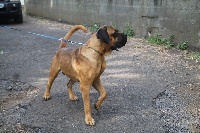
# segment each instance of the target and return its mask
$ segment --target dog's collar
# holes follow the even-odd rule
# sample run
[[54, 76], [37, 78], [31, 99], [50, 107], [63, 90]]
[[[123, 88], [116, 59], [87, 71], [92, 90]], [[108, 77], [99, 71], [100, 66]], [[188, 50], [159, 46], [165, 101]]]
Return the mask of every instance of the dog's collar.
[[102, 56], [103, 56], [103, 54], [97, 50], [92, 48], [93, 47], [87, 46], [88, 48], [94, 51]]

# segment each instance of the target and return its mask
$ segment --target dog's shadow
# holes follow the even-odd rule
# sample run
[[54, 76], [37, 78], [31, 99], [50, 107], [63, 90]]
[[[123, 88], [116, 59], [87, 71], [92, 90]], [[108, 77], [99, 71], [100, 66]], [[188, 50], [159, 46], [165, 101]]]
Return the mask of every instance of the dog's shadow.
[[[99, 94], [100, 93], [92, 91], [94, 92], [90, 93], [91, 108], [93, 116], [96, 117], [100, 117], [101, 119], [101, 116], [108, 117], [111, 115], [116, 115], [120, 113], [123, 109], [121, 106], [123, 105], [123, 100], [121, 99], [120, 101], [113, 97], [117, 97], [117, 95], [111, 92], [107, 94], [109, 95], [107, 97], [104, 101], [100, 109], [96, 110], [94, 106], [99, 96]], [[73, 114], [70, 115], [77, 115], [77, 111], [79, 115], [81, 112], [84, 116], [84, 109], [82, 96], [81, 92], [75, 92], [75, 93], [78, 98], [78, 100], [76, 101], [71, 101], [69, 98], [69, 96], [66, 91], [66, 93], [59, 93], [53, 94], [51, 100], [57, 100], [61, 102], [61, 104], [65, 104], [64, 105], [67, 110], [72, 110], [69, 112]]]

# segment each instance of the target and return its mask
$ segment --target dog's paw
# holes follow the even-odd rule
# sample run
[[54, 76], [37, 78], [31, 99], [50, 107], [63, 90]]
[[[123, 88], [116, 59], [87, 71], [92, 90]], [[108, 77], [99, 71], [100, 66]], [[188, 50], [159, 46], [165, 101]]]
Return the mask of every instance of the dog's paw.
[[97, 104], [94, 104], [95, 109], [97, 110], [101, 107], [99, 106], [97, 106]]
[[95, 120], [92, 118], [86, 118], [85, 121], [87, 125], [91, 125], [91, 126], [95, 125]]
[[70, 100], [74, 101], [78, 101], [79, 100], [77, 96], [73, 95], [75, 96], [70, 96]]
[[50, 99], [50, 95], [45, 95], [44, 93], [43, 98], [43, 99], [47, 101], [48, 100]]

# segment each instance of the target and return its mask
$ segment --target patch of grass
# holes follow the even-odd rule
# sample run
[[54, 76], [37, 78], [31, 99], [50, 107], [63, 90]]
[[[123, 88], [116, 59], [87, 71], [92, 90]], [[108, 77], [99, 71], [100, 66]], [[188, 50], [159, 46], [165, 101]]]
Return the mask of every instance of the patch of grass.
[[193, 54], [194, 59], [196, 59], [200, 60], [200, 52], [197, 52]]
[[196, 60], [196, 62], [200, 62], [200, 52], [191, 51], [187, 51], [186, 49], [186, 53], [187, 52], [185, 56], [187, 60], [188, 59]]
[[[175, 43], [174, 42], [174, 34], [172, 34], [167, 38], [161, 38], [163, 37], [159, 34], [154, 34], [156, 35], [151, 36], [145, 40], [147, 40], [147, 42], [154, 44], [165, 46], [167, 48], [169, 48], [174, 47]], [[182, 50], [187, 50], [189, 46], [187, 41], [186, 41], [182, 43], [179, 43], [176, 47], [177, 49]]]
[[174, 40], [174, 34], [171, 34], [168, 39], [168, 43], [167, 41], [168, 46], [173, 47], [175, 45]]
[[194, 52], [190, 54], [190, 57], [193, 59], [200, 61], [200, 52]]
[[152, 36], [151, 36], [145, 40], [147, 40], [147, 42], [154, 44], [160, 44], [161, 40], [161, 35], [160, 34], [156, 34]]
[[180, 43], [177, 45], [177, 49], [182, 50], [186, 50], [189, 46], [188, 47], [188, 42], [186, 41], [182, 43]]
[[124, 33], [129, 37], [134, 37], [134, 31], [132, 27], [128, 22], [127, 24], [124, 31], [122, 32]]
[[166, 47], [166, 48], [170, 48], [174, 46], [174, 34], [171, 35], [167, 38], [161, 38], [163, 37], [159, 34], [154, 34], [156, 35], [151, 36], [145, 40], [148, 40], [146, 41], [153, 44], [162, 45]]

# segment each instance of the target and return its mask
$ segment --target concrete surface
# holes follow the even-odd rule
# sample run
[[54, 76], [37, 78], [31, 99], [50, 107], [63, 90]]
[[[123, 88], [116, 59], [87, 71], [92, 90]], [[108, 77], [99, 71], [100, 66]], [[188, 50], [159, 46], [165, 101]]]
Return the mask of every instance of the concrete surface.
[[188, 41], [191, 49], [196, 50], [200, 50], [200, 0], [66, 0], [47, 0], [43, 1], [39, 0], [25, 0], [25, 8], [27, 13], [33, 15], [51, 19], [53, 20], [65, 22], [72, 24], [84, 24], [93, 25], [96, 23], [102, 25], [114, 25], [124, 30], [126, 25], [128, 24], [132, 27], [134, 31], [136, 36], [141, 38], [146, 37], [149, 35], [148, 33], [154, 34], [157, 33], [161, 34], [165, 38], [169, 37], [172, 34], [174, 34], [176, 43], [182, 43]]
[[[93, 116], [96, 121], [96, 126], [86, 126], [84, 120], [83, 105], [78, 83], [74, 85], [74, 91], [80, 99], [77, 103], [69, 100], [66, 87], [68, 79], [61, 72], [55, 81], [52, 90], [52, 99], [46, 102], [42, 98], [47, 81], [50, 63], [52, 58], [59, 46], [59, 42], [26, 33], [29, 31], [52, 36], [59, 38], [64, 36], [71, 26], [47, 20], [25, 16], [23, 24], [13, 24], [9, 21], [0, 23], [11, 26], [22, 30], [21, 32], [0, 27], [0, 51], [2, 51], [0, 57], [0, 93], [1, 97], [0, 124], [0, 132], [31, 133], [100, 133], [159, 133], [189, 133], [187, 132], [198, 133], [200, 130], [200, 76], [200, 64], [194, 60], [187, 59], [187, 53], [175, 49], [167, 50], [163, 48], [147, 44], [144, 40], [138, 39], [129, 39], [127, 45], [118, 51], [114, 51], [106, 58], [107, 64], [107, 68], [101, 78], [104, 85], [109, 95], [98, 112], [92, 107]], [[86, 42], [92, 33], [86, 33], [78, 32], [70, 39], [79, 42]], [[95, 90], [91, 89], [91, 103], [94, 104], [99, 94]], [[73, 44], [69, 44], [68, 47], [76, 48], [80, 46]]]

